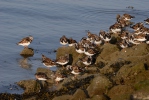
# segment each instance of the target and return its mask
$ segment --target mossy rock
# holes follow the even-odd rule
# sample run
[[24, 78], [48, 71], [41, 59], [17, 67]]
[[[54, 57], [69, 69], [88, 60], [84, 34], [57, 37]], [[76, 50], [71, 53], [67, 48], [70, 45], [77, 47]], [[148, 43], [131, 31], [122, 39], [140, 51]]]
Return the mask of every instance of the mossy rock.
[[25, 57], [29, 57], [34, 55], [34, 49], [30, 48], [24, 48], [20, 54], [21, 56]]
[[83, 99], [87, 98], [87, 96], [83, 90], [81, 89], [77, 89], [75, 93], [74, 92], [73, 96], [71, 100], [85, 100]]
[[126, 65], [120, 68], [120, 69], [117, 73], [115, 79], [116, 79], [116, 83], [119, 84], [121, 84], [120, 80], [121, 82], [121, 78], [123, 82], [124, 80], [124, 84], [132, 84], [140, 80], [138, 80], [138, 77], [142, 77], [140, 76], [142, 72], [143, 74], [146, 70], [144, 66], [144, 63], [140, 62], [135, 65], [134, 66]]
[[129, 100], [131, 95], [132, 94], [134, 90], [133, 87], [126, 85], [117, 85], [119, 86], [115, 86], [109, 90], [108, 95], [111, 99], [112, 100]]
[[96, 95], [91, 98], [84, 99], [87, 100], [110, 100], [110, 98], [104, 94], [100, 95]]
[[83, 57], [84, 55], [85, 54], [81, 54], [77, 53], [74, 46], [70, 47], [69, 46], [67, 47], [60, 47], [57, 49], [56, 58], [61, 57], [59, 56], [64, 56], [65, 54], [69, 54], [70, 60], [68, 64], [75, 64], [78, 60], [78, 59]]
[[134, 83], [134, 87], [135, 91], [143, 90], [144, 88], [148, 93], [149, 91], [149, 89], [146, 88], [149, 88], [149, 80], [144, 80], [139, 82], [138, 81], [135, 85]]
[[[40, 88], [40, 87], [37, 83], [36, 80], [22, 80], [16, 83], [21, 87], [25, 89], [24, 93], [30, 94], [29, 93], [39, 92]], [[37, 84], [37, 86], [35, 85]], [[35, 88], [35, 86], [36, 86], [36, 87]]]
[[72, 96], [73, 95], [63, 95], [61, 96], [55, 97], [51, 100], [71, 100]]
[[135, 84], [134, 87], [135, 90], [132, 95], [132, 99], [135, 100], [148, 100], [149, 98], [149, 80], [143, 80], [145, 81], [141, 81]]
[[98, 55], [101, 55], [97, 57], [97, 61], [98, 59], [98, 57], [100, 57], [105, 60], [110, 60], [111, 59], [110, 54], [115, 53], [113, 52], [119, 51], [119, 48], [117, 47], [118, 46], [113, 44], [108, 43], [104, 44], [103, 46], [101, 46], [100, 50], [101, 48], [101, 53]]

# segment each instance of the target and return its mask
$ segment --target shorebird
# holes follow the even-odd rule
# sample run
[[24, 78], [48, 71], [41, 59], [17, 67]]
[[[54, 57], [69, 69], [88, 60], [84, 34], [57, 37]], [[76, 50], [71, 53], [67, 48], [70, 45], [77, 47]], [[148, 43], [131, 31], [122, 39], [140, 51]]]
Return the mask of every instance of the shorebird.
[[128, 38], [129, 36], [129, 32], [128, 31], [124, 31], [119, 35], [122, 40], [123, 38], [123, 40]]
[[56, 84], [57, 84], [62, 81], [66, 78], [66, 75], [63, 74], [59, 72], [55, 74], [55, 80]]
[[44, 81], [48, 79], [49, 79], [45, 73], [41, 72], [37, 72], [36, 74], [35, 72], [35, 76], [37, 80], [41, 80]]
[[149, 24], [149, 18], [148, 18], [144, 20], [146, 24]]
[[33, 41], [33, 37], [31, 36], [23, 38], [19, 43], [18, 41], [17, 45], [25, 46], [23, 47], [28, 48], [28, 45]]
[[99, 45], [103, 43], [103, 41], [100, 36], [95, 36], [95, 40], [94, 43], [95, 45]]
[[84, 51], [85, 47], [80, 43], [76, 43], [75, 46], [76, 53], [77, 52], [80, 54], [84, 53]]
[[92, 56], [86, 56], [82, 58], [79, 58], [79, 62], [80, 60], [85, 66], [86, 69], [89, 65], [93, 64], [92, 63]]
[[123, 16], [124, 20], [129, 21], [133, 18], [135, 18], [135, 17], [129, 14], [125, 13], [126, 14], [123, 14], [122, 18]]
[[146, 37], [146, 43], [149, 44], [149, 34], [146, 34], [145, 39]]
[[122, 40], [119, 44], [122, 49], [124, 49], [128, 47], [128, 42], [127, 44], [126, 40]]
[[[75, 63], [74, 65], [68, 66], [67, 65], [67, 70], [71, 71], [71, 72], [74, 76], [74, 78], [78, 77], [76, 76], [82, 73], [83, 71], [84, 70]], [[78, 61], [79, 61], [79, 60], [78, 59]]]
[[94, 34], [89, 31], [87, 33], [87, 38], [88, 36], [87, 40], [88, 40], [92, 43], [93, 43], [95, 39], [95, 35], [97, 34]]
[[121, 33], [122, 29], [122, 27], [120, 23], [116, 23], [112, 25], [109, 27], [110, 32], [115, 33]]
[[74, 46], [77, 42], [77, 41], [71, 38], [69, 38], [68, 41], [68, 45], [70, 46]]
[[106, 43], [110, 43], [109, 42], [111, 39], [112, 38], [110, 33], [106, 33], [103, 37], [103, 39]]
[[84, 54], [89, 56], [93, 56], [93, 55], [97, 54], [97, 50], [96, 50], [93, 48], [86, 47], [84, 51]]
[[145, 27], [144, 26], [142, 22], [138, 22], [140, 23], [136, 23], [136, 24], [131, 26], [131, 27], [134, 31], [138, 31], [139, 30], [143, 28], [141, 27]]
[[138, 35], [134, 35], [134, 40], [140, 41], [141, 42], [146, 41], [146, 37], [145, 39], [146, 34], [140, 34]]
[[56, 59], [55, 62], [60, 65], [64, 68], [64, 64], [65, 66], [69, 61], [69, 54], [65, 54], [64, 56], [61, 56]]
[[42, 54], [42, 61], [43, 65], [47, 67], [47, 68], [56, 67], [56, 65], [55, 61], [54, 61]]
[[68, 43], [68, 39], [64, 34], [60, 39], [60, 44], [65, 45], [69, 44]]

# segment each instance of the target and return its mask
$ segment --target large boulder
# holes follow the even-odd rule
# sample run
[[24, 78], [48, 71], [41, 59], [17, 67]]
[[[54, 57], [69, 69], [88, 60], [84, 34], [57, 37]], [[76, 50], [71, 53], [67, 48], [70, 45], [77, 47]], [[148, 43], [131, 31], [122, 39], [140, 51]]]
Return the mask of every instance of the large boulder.
[[105, 76], [101, 74], [98, 75], [93, 79], [91, 83], [88, 87], [87, 90], [90, 97], [93, 97], [95, 95], [100, 95], [104, 93], [106, 94], [108, 90], [112, 87], [112, 82]]

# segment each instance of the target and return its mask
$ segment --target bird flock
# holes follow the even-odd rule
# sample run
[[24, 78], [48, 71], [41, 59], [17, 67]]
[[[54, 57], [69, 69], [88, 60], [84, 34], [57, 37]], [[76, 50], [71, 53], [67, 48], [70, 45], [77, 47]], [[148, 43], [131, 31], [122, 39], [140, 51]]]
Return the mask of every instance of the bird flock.
[[[80, 41], [77, 42], [76, 40], [72, 38], [67, 38], [64, 34], [60, 39], [60, 44], [64, 46], [74, 46], [76, 52], [80, 54], [84, 54], [84, 56], [83, 57], [78, 59], [78, 60], [75, 64], [71, 65], [66, 65], [69, 63], [70, 59], [70, 55], [68, 54], [66, 54], [57, 58], [56, 60], [53, 60], [42, 54], [42, 57], [41, 55], [43, 65], [49, 68], [58, 66], [58, 65], [62, 67], [64, 71], [65, 70], [69, 70], [74, 76], [76, 78], [78, 74], [89, 68], [87, 67], [91, 65], [95, 62], [93, 60], [95, 56], [99, 54], [100, 53], [98, 49], [97, 48], [107, 43], [111, 43], [112, 39], [112, 36], [117, 36], [118, 39], [117, 40], [115, 44], [119, 46], [121, 49], [125, 49], [126, 48], [131, 47], [134, 45], [140, 45], [141, 43], [145, 43], [149, 44], [149, 27], [148, 29], [145, 25], [147, 24], [148, 26], [149, 22], [149, 18], [145, 19], [143, 22], [139, 22], [135, 23], [130, 21], [134, 18], [136, 17], [126, 13], [122, 15], [118, 14], [117, 14], [116, 18], [116, 22], [112, 25], [109, 28], [108, 32], [101, 30], [100, 29], [99, 34], [95, 34], [90, 32], [91, 31], [87, 31], [87, 35], [86, 37], [82, 37]], [[17, 44], [25, 47], [26, 48], [32, 42], [33, 38], [32, 36], [31, 36], [23, 38], [20, 42], [17, 43]], [[63, 80], [68, 76], [63, 74], [59, 72], [55, 74], [55, 80], [57, 83]], [[46, 80], [49, 78], [44, 74], [46, 73], [38, 72], [40, 73], [36, 73], [35, 75], [38, 80]], [[83, 68], [78, 65], [78, 62], [81, 62], [86, 66]], [[130, 32], [128, 29], [128, 28], [132, 29]]]

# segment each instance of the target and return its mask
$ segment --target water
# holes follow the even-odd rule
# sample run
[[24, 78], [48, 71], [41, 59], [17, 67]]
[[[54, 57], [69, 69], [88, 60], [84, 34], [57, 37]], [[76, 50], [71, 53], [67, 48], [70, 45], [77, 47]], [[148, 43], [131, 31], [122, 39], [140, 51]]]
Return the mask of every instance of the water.
[[[143, 22], [143, 20], [149, 17], [149, 11], [148, 4], [149, 4], [148, 0], [124, 0], [94, 0], [0, 0], [0, 57], [1, 55], [0, 62], [0, 93], [4, 92], [13, 93], [20, 93], [24, 92], [20, 89], [17, 89], [15, 82], [18, 82], [20, 80], [30, 79], [34, 79], [34, 75], [38, 67], [45, 67], [41, 62], [41, 53], [46, 55], [52, 59], [55, 59], [56, 55], [53, 51], [60, 46], [59, 39], [62, 35], [66, 35], [67, 38], [72, 37], [78, 41], [83, 37], [86, 36], [86, 30], [90, 30], [93, 33], [98, 34], [100, 30], [108, 31], [109, 26], [115, 23], [115, 19], [117, 14], [121, 14], [128, 13], [136, 17], [133, 21], [136, 22]], [[19, 55], [22, 50], [24, 48], [15, 44], [21, 40], [24, 37], [31, 35], [35, 38], [32, 43], [29, 47], [34, 48], [36, 52], [32, 58], [25, 59]], [[132, 10], [129, 6], [135, 7]]]

